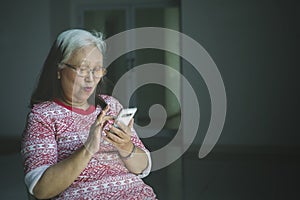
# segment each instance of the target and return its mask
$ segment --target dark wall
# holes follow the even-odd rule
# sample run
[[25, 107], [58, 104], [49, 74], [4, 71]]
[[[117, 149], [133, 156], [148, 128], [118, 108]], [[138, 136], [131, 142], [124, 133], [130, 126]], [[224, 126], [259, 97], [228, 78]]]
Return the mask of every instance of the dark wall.
[[24, 127], [27, 111], [28, 113], [29, 98], [36, 82], [36, 78], [40, 70], [44, 60], [50, 47], [49, 5], [49, 1], [30, 0], [30, 2], [13, 0], [9, 1], [1, 2], [0, 11], [0, 36], [1, 80], [0, 88], [1, 86], [1, 116], [0, 114], [1, 126], [0, 137], [20, 137], [22, 131]]
[[208, 126], [210, 114], [210, 100], [205, 83], [188, 62], [183, 62], [183, 73], [192, 83], [194, 89], [198, 89], [197, 93], [200, 105], [202, 119], [196, 140], [194, 142], [196, 152], [190, 151], [183, 156], [182, 166], [183, 182], [183, 199], [288, 199], [293, 199], [298, 196], [299, 164], [299, 156], [300, 138], [298, 125], [299, 117], [299, 78], [298, 50], [299, 42], [299, 8], [293, 0], [271, 0], [253, 1], [243, 0], [237, 1], [229, 0], [225, 1], [217, 0], [204, 1], [182, 0], [182, 32], [193, 38], [206, 49], [216, 63], [224, 81], [227, 97], [227, 115], [225, 125], [218, 143], [209, 155], [203, 159], [197, 159], [197, 153]]
[[[183, 0], [182, 5], [182, 32], [193, 38], [205, 48], [215, 62], [222, 76], [225, 85], [227, 96], [227, 115], [225, 125], [218, 145], [267, 146], [285, 146], [300, 145], [299, 129], [297, 125], [299, 108], [298, 103], [299, 84], [297, 80], [298, 76], [297, 55], [299, 40], [299, 21], [296, 15], [297, 11], [296, 1], [265, 0], [261, 1], [235, 1], [231, 0], [227, 1], [215, 0], [203, 1]], [[188, 63], [184, 61], [183, 70], [185, 76], [192, 80], [194, 88], [198, 88], [198, 96], [200, 100], [201, 114], [203, 119], [196, 143], [201, 143], [207, 128], [210, 111], [210, 101], [205, 84]]]
[[[216, 63], [221, 74], [226, 88], [228, 104], [228, 108], [225, 126], [218, 144], [231, 145], [274, 145], [287, 146], [300, 144], [297, 124], [299, 84], [297, 80], [299, 71], [296, 60], [296, 56], [299, 39], [299, 24], [296, 1], [269, 0], [259, 1], [222, 1], [218, 0], [202, 1], [183, 0], [181, 4], [181, 20], [182, 32], [193, 38], [206, 49]], [[68, 1], [41, 1], [33, 0], [28, 3], [20, 1], [8, 1], [1, 5], [0, 19], [1, 23], [0, 34], [1, 61], [2, 67], [1, 89], [2, 93], [1, 106], [1, 121], [2, 127], [1, 136], [18, 136], [23, 129], [29, 98], [42, 64], [53, 40], [60, 31], [71, 26], [70, 15], [72, 11], [72, 4]], [[183, 61], [183, 71], [194, 87], [199, 89], [198, 95], [200, 102], [202, 120], [196, 144], [201, 143], [208, 125], [208, 121], [210, 113], [210, 101], [205, 84], [200, 77], [188, 63]]]
[[[227, 116], [224, 128], [218, 144], [223, 145], [249, 145], [288, 146], [300, 144], [297, 124], [299, 84], [297, 80], [299, 71], [296, 60], [296, 56], [299, 39], [299, 24], [296, 1], [269, 0], [259, 1], [222, 1], [218, 0], [204, 1], [185, 0], [181, 2], [181, 22], [182, 32], [193, 38], [206, 49], [215, 62], [222, 76], [226, 89], [228, 104]], [[33, 0], [28, 3], [20, 1], [11, 1], [1, 4], [1, 15], [0, 42], [2, 67], [3, 71], [1, 82], [2, 97], [1, 102], [1, 122], [2, 126], [1, 137], [19, 137], [24, 125], [29, 98], [42, 64], [53, 40], [59, 32], [72, 26], [71, 14], [74, 10], [70, 1], [41, 1]], [[202, 79], [187, 62], [183, 61], [183, 72], [195, 89], [200, 100], [201, 118], [201, 124], [198, 136], [195, 142], [196, 146], [201, 143], [208, 126], [210, 113], [210, 101], [206, 86]]]

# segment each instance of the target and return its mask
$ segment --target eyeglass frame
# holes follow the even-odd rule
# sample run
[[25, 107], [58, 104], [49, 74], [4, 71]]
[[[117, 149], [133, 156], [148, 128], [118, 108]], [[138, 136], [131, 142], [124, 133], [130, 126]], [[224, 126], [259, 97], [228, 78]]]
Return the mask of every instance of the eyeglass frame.
[[76, 72], [78, 76], [83, 77], [87, 77], [92, 71], [93, 76], [97, 78], [100, 78], [104, 76], [107, 72], [107, 70], [103, 67], [101, 67], [99, 68], [103, 70], [102, 76], [95, 76], [95, 72], [94, 69], [89, 69], [91, 68], [87, 67], [89, 71], [89, 74], [85, 76], [81, 75], [80, 76], [78, 69], [79, 71], [80, 67], [75, 67], [75, 65], [72, 65], [68, 63], [63, 62], [59, 64], [64, 65], [72, 69]]

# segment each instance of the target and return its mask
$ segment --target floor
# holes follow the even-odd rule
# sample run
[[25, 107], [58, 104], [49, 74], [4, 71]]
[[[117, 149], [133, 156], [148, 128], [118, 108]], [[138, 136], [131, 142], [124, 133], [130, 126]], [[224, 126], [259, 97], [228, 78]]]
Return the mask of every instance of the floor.
[[[190, 152], [185, 154], [182, 159], [177, 161], [167, 168], [151, 174], [145, 181], [152, 185], [160, 198], [158, 199], [199, 200], [277, 200], [300, 199], [300, 156], [299, 152], [277, 154], [267, 153], [255, 154], [257, 153], [244, 153], [240, 154], [224, 153], [217, 152], [201, 160], [197, 158], [197, 152]], [[180, 176], [180, 172], [175, 168], [182, 169], [182, 177], [179, 182], [176, 176]], [[172, 180], [167, 176], [176, 177]], [[177, 167], [181, 164], [181, 168]]]
[[[295, 199], [300, 197], [300, 155], [298, 149], [275, 154], [273, 153], [251, 153], [247, 152], [231, 153], [218, 149], [202, 160], [198, 159], [197, 152], [192, 150], [186, 153], [182, 158], [165, 168], [151, 173], [144, 181], [153, 187], [159, 199], [166, 200], [182, 200], [245, 200], [269, 200], [280, 200]], [[23, 181], [21, 158], [18, 152], [13, 150], [8, 150], [0, 153], [0, 172], [1, 182], [0, 199], [15, 200], [27, 199], [26, 190]], [[1, 141], [4, 146], [9, 144]]]
[[14, 153], [9, 153], [11, 154], [0, 155], [0, 174], [1, 180], [0, 185], [1, 191], [0, 189], [1, 196], [0, 194], [0, 199], [7, 200], [23, 200], [27, 199], [27, 195], [26, 190], [23, 179], [23, 172], [21, 158], [20, 154]]

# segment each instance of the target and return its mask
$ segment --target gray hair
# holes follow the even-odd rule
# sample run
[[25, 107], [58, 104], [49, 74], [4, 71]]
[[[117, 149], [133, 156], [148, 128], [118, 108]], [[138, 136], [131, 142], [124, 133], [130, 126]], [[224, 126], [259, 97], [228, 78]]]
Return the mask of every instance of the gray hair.
[[92, 31], [94, 32], [89, 32], [85, 30], [79, 29], [72, 29], [62, 32], [57, 38], [57, 44], [62, 51], [62, 62], [66, 61], [74, 51], [83, 47], [91, 45], [95, 45], [100, 51], [103, 55], [104, 54], [106, 47], [106, 45], [103, 39], [103, 34], [100, 32]]

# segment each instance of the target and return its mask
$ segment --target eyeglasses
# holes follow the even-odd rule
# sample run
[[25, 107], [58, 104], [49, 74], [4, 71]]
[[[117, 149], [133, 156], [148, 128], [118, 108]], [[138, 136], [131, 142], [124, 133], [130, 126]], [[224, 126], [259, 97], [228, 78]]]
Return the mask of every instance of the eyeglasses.
[[70, 68], [77, 72], [77, 75], [81, 77], [86, 77], [90, 75], [90, 72], [92, 72], [93, 76], [97, 78], [99, 78], [105, 75], [106, 73], [106, 69], [102, 67], [95, 67], [94, 69], [90, 69], [88, 66], [84, 66], [76, 67], [73, 65], [66, 63], [60, 63], [64, 65], [65, 65]]

